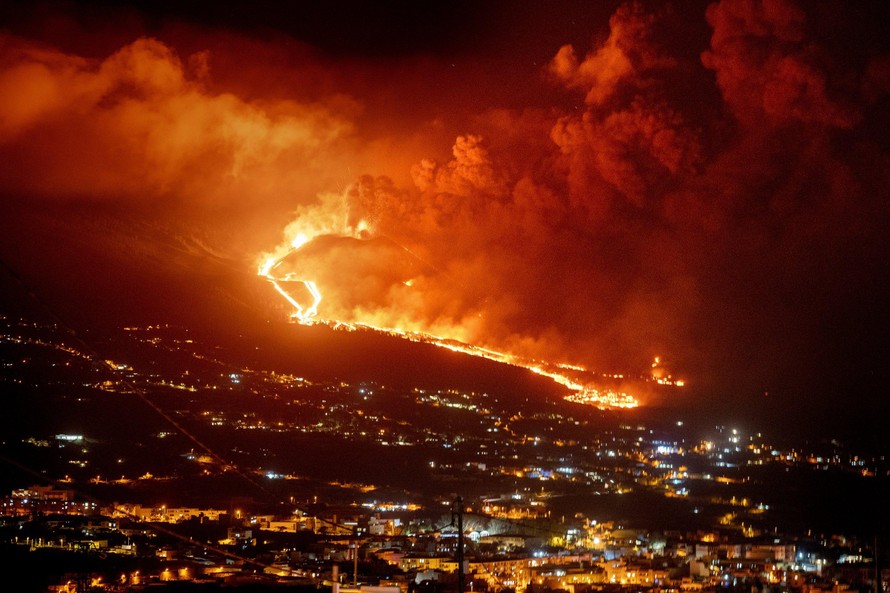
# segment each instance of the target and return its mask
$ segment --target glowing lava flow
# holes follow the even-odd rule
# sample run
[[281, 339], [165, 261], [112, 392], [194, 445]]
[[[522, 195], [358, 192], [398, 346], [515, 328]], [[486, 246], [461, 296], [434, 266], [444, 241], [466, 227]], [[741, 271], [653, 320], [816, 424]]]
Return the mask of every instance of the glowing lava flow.
[[[633, 396], [623, 392], [599, 388], [579, 378], [583, 374], [593, 374], [583, 366], [560, 363], [551, 363], [529, 359], [506, 353], [419, 331], [383, 327], [361, 322], [351, 322], [321, 318], [318, 314], [318, 308], [323, 296], [314, 281], [296, 277], [292, 272], [277, 277], [275, 273], [286, 258], [296, 252], [312, 239], [300, 232], [286, 250], [279, 250], [278, 255], [268, 257], [257, 273], [266, 278], [280, 295], [295, 309], [291, 319], [303, 325], [323, 324], [335, 329], [351, 331], [366, 329], [416, 342], [426, 343], [458, 352], [526, 369], [552, 380], [573, 392], [565, 398], [569, 401], [595, 406], [601, 409], [614, 408], [635, 408], [640, 404]], [[312, 299], [311, 304], [303, 306], [282, 286], [283, 282], [297, 283], [305, 287]]]

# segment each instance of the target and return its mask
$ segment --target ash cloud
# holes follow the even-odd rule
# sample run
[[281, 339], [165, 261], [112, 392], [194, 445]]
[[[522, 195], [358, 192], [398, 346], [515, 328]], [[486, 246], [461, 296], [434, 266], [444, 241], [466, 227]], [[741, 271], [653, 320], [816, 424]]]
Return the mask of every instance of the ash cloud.
[[355, 159], [353, 119], [358, 104], [335, 98], [322, 102], [299, 101], [286, 98], [251, 98], [209, 88], [213, 56], [205, 50], [182, 57], [169, 43], [143, 36], [102, 58], [88, 58], [8, 35], [0, 38], [3, 58], [0, 62], [0, 184], [8, 195], [40, 200], [92, 200], [144, 206], [154, 204], [158, 209], [208, 214], [214, 210], [236, 216], [273, 210], [280, 217], [283, 196], [317, 193]]

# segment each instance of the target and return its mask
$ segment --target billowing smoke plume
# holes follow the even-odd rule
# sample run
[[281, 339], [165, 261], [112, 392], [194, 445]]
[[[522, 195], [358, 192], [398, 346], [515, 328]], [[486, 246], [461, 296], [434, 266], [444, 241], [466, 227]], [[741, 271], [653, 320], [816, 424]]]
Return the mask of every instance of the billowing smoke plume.
[[123, 203], [156, 204], [158, 209], [214, 211], [241, 217], [250, 212], [268, 212], [269, 204], [280, 205], [285, 195], [313, 195], [343, 177], [340, 168], [350, 166], [355, 156], [352, 140], [354, 102], [330, 98], [323, 103], [277, 98], [247, 98], [211, 88], [212, 55], [206, 50], [181, 57], [172, 46], [153, 38], [139, 38], [103, 59], [89, 59], [10, 36], [0, 37], [0, 183], [7, 194], [48, 199], [84, 199]]
[[[244, 227], [236, 242], [282, 259], [280, 276], [318, 283], [323, 317], [431, 332], [519, 354], [583, 363], [602, 370], [645, 369], [655, 355], [665, 355], [693, 383], [750, 393], [766, 385], [811, 386], [822, 379], [800, 376], [817, 359], [823, 368], [847, 354], [869, 361], [876, 343], [871, 337], [846, 350], [854, 336], [876, 336], [868, 327], [883, 326], [875, 290], [883, 283], [887, 212], [889, 52], [875, 32], [844, 44], [872, 15], [783, 1], [726, 0], [709, 6], [660, 7], [631, 3], [619, 7], [586, 45], [550, 45], [518, 104], [495, 88], [511, 75], [486, 71], [469, 55], [334, 60], [300, 49], [292, 59], [319, 88], [310, 92], [288, 77], [289, 60], [233, 68], [231, 52], [215, 72], [215, 50], [181, 55], [171, 43], [143, 37], [100, 59], [87, 58], [9, 36], [4, 37], [0, 77], [0, 183], [8, 194], [156, 200], [209, 211], [218, 206], [238, 214]], [[245, 83], [256, 70], [280, 75], [265, 93]], [[285, 256], [301, 233], [300, 249]]]

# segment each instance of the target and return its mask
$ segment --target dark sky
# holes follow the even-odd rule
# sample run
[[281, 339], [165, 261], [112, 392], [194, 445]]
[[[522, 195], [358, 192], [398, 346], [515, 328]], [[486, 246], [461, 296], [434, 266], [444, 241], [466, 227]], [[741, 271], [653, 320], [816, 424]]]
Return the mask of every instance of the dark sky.
[[319, 282], [325, 316], [424, 330], [526, 355], [575, 362], [603, 371], [641, 371], [659, 354], [697, 397], [745, 407], [772, 397], [801, 408], [888, 410], [888, 174], [890, 170], [890, 50], [882, 2], [725, 1], [716, 3], [458, 2], [205, 3], [201, 2], [7, 2], [0, 11], [0, 193], [4, 206], [0, 257], [51, 304], [89, 319], [126, 324], [130, 319], [172, 316], [215, 324], [231, 306], [265, 315], [268, 295], [252, 274], [263, 255], [293, 238], [294, 231], [333, 235], [307, 251], [294, 272]]

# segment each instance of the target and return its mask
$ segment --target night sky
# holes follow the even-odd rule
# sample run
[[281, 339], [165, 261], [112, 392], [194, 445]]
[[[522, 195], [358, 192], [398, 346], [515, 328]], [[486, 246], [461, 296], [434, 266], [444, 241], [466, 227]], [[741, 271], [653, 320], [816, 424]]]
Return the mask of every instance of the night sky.
[[643, 371], [656, 354], [689, 383], [689, 396], [732, 406], [759, 406], [767, 397], [797, 408], [888, 414], [890, 191], [890, 32], [884, 3], [727, 0], [720, 2], [329, 2], [323, 4], [267, 2], [6, 2], [0, 10], [0, 257], [14, 280], [75, 323], [123, 324], [154, 319], [208, 326], [246, 324], [273, 313], [271, 288], [255, 276], [257, 261], [283, 242], [292, 223], [328, 235], [310, 244], [293, 265], [322, 288], [326, 316], [425, 330], [524, 355], [580, 363], [600, 371]]

